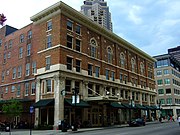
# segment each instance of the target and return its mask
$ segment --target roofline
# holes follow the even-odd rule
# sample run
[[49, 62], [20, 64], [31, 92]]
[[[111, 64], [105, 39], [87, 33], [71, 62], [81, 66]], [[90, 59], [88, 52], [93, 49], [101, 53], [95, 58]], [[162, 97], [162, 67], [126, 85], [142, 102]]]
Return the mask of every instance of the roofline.
[[[77, 18], [81, 18], [81, 19], [81, 23], [88, 27], [89, 29], [93, 29], [96, 32], [104, 36], [109, 39], [118, 44], [121, 43], [126, 44], [122, 46], [125, 47], [123, 48], [129, 49], [136, 54], [139, 53], [139, 55], [140, 55], [146, 59], [151, 60], [153, 62], [157, 61], [149, 55], [133, 45], [134, 44], [129, 43], [129, 42], [108, 30], [107, 30], [101, 26], [92, 21], [92, 20], [78, 11], [74, 9], [68, 5], [61, 1], [60, 1], [49, 7], [43, 10], [31, 17], [30, 16], [31, 21], [36, 22], [40, 21], [43, 18], [51, 14], [56, 12], [57, 13], [61, 13], [67, 15], [67, 16], [72, 18], [78, 21], [80, 21], [80, 20], [77, 20]], [[64, 10], [61, 10], [62, 9]]]

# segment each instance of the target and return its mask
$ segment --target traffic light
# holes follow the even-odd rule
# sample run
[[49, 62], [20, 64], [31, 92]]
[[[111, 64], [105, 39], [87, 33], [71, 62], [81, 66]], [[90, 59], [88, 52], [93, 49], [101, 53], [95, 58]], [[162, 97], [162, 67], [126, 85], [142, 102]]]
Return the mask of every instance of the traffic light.
[[1, 14], [0, 15], [0, 25], [4, 26], [3, 25], [6, 20], [7, 20], [6, 17], [6, 15], [5, 17], [3, 13]]

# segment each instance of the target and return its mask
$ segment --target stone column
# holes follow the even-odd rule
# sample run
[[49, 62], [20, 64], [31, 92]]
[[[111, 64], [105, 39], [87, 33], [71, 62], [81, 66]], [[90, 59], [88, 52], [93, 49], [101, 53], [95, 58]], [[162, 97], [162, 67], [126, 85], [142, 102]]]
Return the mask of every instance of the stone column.
[[93, 84], [93, 88], [91, 89], [93, 89], [92, 93], [94, 94], [92, 95], [96, 95], [96, 84]]
[[83, 93], [83, 98], [87, 98], [88, 96], [88, 83], [89, 82], [85, 81], [83, 83], [83, 90], [82, 95]]
[[139, 102], [142, 106], [142, 93], [140, 91], [139, 96]]
[[64, 120], [64, 96], [62, 95], [62, 91], [65, 90], [65, 77], [59, 76], [60, 75], [56, 75], [54, 76], [55, 82], [55, 91], [54, 95], [55, 93], [54, 97], [55, 96], [54, 115], [54, 129], [57, 129], [58, 127], [59, 122], [60, 120]]
[[[36, 97], [35, 102], [38, 102], [40, 100], [41, 90], [41, 86], [40, 88], [41, 84], [40, 86], [40, 81], [39, 77], [36, 81]], [[39, 117], [40, 119], [39, 112], [39, 108], [35, 108], [35, 127], [38, 126], [39, 122]]]
[[150, 96], [151, 95], [147, 94], [147, 102], [150, 107]]

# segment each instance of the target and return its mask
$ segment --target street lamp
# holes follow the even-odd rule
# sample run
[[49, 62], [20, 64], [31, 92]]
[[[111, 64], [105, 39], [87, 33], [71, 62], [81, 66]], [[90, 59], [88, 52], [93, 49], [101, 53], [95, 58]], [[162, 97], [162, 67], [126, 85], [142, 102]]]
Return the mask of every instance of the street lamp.
[[76, 116], [76, 104], [79, 103], [78, 93], [78, 89], [77, 88], [73, 88], [72, 90], [74, 94], [72, 97], [72, 104], [74, 104], [74, 114], [75, 120], [73, 124], [72, 131], [77, 131], [77, 127]]

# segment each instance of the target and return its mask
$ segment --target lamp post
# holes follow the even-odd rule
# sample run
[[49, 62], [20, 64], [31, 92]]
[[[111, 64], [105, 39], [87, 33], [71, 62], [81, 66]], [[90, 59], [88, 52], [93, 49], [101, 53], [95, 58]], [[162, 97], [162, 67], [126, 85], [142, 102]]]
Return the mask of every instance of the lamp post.
[[72, 131], [77, 131], [77, 127], [76, 116], [76, 104], [78, 103], [77, 100], [77, 96], [78, 92], [77, 88], [73, 88], [72, 90], [74, 94], [72, 100], [73, 98], [72, 103], [73, 105], [74, 103], [74, 114], [75, 120], [73, 124]]

